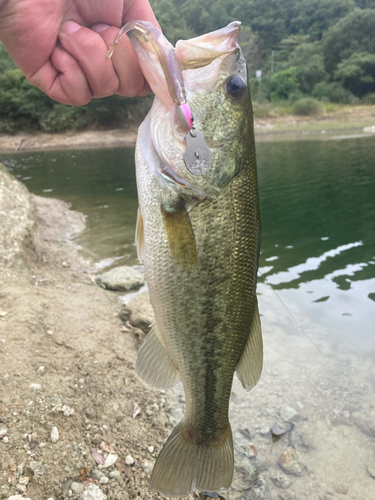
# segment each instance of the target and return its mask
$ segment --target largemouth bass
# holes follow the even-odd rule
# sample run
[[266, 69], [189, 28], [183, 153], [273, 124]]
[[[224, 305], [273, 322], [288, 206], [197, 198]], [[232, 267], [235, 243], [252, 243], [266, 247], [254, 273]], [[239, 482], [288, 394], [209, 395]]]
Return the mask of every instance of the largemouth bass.
[[177, 42], [175, 50], [158, 30], [144, 22], [137, 22], [122, 30], [128, 32], [137, 51], [142, 69], [156, 95], [152, 108], [139, 130], [136, 151], [136, 164], [139, 207], [136, 238], [140, 258], [144, 261], [146, 279], [156, 320], [138, 354], [135, 371], [147, 383], [158, 388], [170, 388], [181, 378], [184, 387], [186, 402], [186, 413], [165, 444], [155, 464], [151, 477], [150, 486], [167, 497], [183, 497], [194, 491], [216, 491], [231, 486], [234, 464], [232, 435], [228, 415], [229, 399], [235, 370], [245, 389], [251, 389], [258, 381], [262, 367], [262, 339], [256, 292], [260, 231], [256, 163], [251, 99], [247, 82], [246, 66], [238, 41], [240, 23], [234, 22], [222, 29], [193, 39]]

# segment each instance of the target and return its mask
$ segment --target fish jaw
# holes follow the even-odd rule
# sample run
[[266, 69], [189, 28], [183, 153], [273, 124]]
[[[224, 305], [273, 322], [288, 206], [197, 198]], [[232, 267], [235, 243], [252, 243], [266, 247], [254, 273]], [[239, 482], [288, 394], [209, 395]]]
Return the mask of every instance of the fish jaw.
[[206, 66], [214, 60], [218, 58], [232, 53], [237, 46], [240, 27], [242, 23], [235, 21], [223, 28], [188, 40], [179, 40], [176, 45], [175, 52], [178, 60], [182, 69], [194, 69]]

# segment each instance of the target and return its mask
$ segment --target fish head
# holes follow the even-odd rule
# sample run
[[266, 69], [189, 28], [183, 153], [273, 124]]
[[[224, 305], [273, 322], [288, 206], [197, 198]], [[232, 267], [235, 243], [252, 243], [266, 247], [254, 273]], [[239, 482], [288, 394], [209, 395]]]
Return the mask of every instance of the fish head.
[[176, 55], [182, 69], [187, 98], [194, 120], [194, 127], [204, 133], [205, 140], [212, 154], [212, 161], [209, 170], [202, 176], [209, 184], [219, 191], [235, 176], [246, 160], [249, 150], [252, 134], [253, 121], [251, 100], [248, 84], [246, 63], [238, 42], [240, 27], [240, 22], [233, 22], [224, 28], [190, 40], [177, 42], [176, 49]]
[[[152, 52], [151, 56], [142, 54], [140, 60], [147, 63], [145, 67], [141, 64], [145, 74], [150, 75], [151, 85], [155, 93], [154, 103], [150, 112], [149, 129], [152, 144], [158, 160], [154, 166], [154, 173], [187, 196], [191, 195], [199, 198], [217, 195], [240, 170], [254, 150], [251, 100], [248, 86], [246, 64], [238, 40], [240, 22], [233, 22], [221, 29], [192, 39], [178, 41], [175, 48], [169, 45], [167, 50], [158, 53], [158, 58], [154, 57], [152, 43], [141, 48]], [[180, 80], [183, 87], [183, 95], [193, 118], [193, 127], [204, 134], [205, 141], [211, 152], [211, 163], [209, 169], [202, 175], [195, 175], [187, 169], [184, 159], [187, 147], [187, 136], [190, 132], [189, 114], [182, 114], [173, 89], [176, 84], [170, 79]], [[151, 75], [158, 75], [157, 85], [152, 85], [156, 78]], [[166, 74], [165, 67], [169, 71], [166, 79], [161, 76]]]

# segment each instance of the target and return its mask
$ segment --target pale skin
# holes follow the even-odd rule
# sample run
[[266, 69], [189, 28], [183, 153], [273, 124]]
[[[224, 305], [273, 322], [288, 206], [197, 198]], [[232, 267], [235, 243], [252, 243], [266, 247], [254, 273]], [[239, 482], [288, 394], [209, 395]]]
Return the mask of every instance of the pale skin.
[[125, 96], [147, 95], [150, 90], [139, 66], [137, 57], [129, 39], [125, 34], [110, 59], [106, 57], [107, 50], [113, 42], [121, 26], [130, 20], [146, 20], [159, 27], [148, 0], [0, 0], [0, 39], [29, 82], [38, 87], [52, 98], [64, 104], [85, 105], [93, 99], [117, 94]]

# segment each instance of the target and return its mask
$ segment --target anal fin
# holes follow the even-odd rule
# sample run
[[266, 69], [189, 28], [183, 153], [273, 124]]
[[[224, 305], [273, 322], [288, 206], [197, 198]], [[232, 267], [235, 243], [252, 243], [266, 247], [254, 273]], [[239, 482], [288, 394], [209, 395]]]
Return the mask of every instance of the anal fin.
[[258, 306], [258, 302], [256, 302], [249, 336], [244, 350], [236, 368], [237, 375], [245, 389], [250, 390], [255, 386], [259, 379], [262, 371], [263, 361], [263, 345], [260, 319]]
[[160, 335], [155, 324], [154, 324], [147, 336], [138, 353], [135, 368], [137, 375], [146, 383], [156, 388], [163, 389], [173, 387], [179, 380], [179, 372], [172, 362], [166, 350]]
[[168, 240], [169, 249], [172, 257], [175, 262], [185, 268], [192, 269], [197, 266], [197, 254], [195, 240], [189, 216], [182, 200], [174, 200], [173, 204], [164, 203], [161, 207], [164, 225]]

